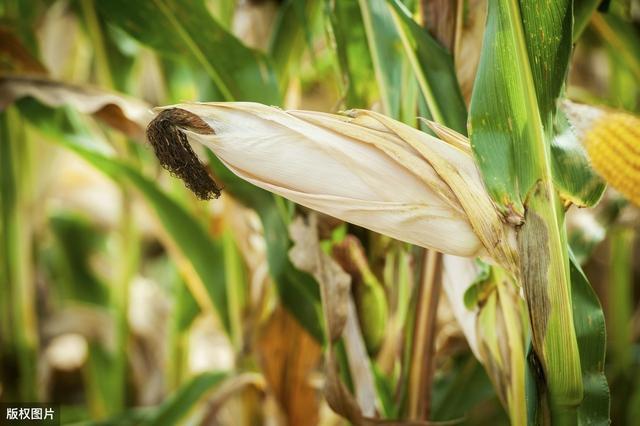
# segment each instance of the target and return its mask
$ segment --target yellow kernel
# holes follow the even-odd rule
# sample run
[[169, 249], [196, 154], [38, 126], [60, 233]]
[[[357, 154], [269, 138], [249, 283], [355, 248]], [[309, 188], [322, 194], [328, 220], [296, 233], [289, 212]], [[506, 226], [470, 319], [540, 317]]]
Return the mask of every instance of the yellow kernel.
[[605, 181], [636, 205], [640, 205], [640, 119], [630, 114], [617, 112], [607, 114], [595, 122], [593, 126], [585, 134], [585, 145], [593, 167], [602, 177]]

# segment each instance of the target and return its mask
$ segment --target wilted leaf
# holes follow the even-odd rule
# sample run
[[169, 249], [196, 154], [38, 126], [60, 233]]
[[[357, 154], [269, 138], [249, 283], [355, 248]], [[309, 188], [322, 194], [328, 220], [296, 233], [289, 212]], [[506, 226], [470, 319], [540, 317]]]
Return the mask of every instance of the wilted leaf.
[[470, 102], [474, 83], [482, 49], [483, 37], [487, 12], [487, 0], [470, 0], [465, 3], [466, 6], [462, 12], [461, 21], [458, 31], [458, 40], [455, 46], [454, 52], [454, 62], [457, 76], [462, 94], [466, 104], [468, 106]]
[[431, 0], [424, 3], [422, 14], [423, 20], [422, 25], [445, 47], [450, 51], [453, 51], [456, 34], [456, 23], [459, 7], [463, 7], [463, 3], [456, 2], [452, 2], [448, 0]]
[[259, 355], [259, 362], [263, 373], [270, 389], [274, 394], [290, 425], [314, 425], [318, 424], [319, 408], [319, 391], [310, 383], [311, 376], [319, 365], [322, 353], [322, 349], [318, 342], [299, 324], [293, 316], [281, 307], [278, 306], [259, 333], [256, 344]]
[[[292, 238], [295, 244], [290, 253], [293, 263], [301, 269], [314, 274], [321, 287], [323, 307], [329, 330], [329, 347], [327, 351], [325, 369], [326, 379], [324, 391], [328, 403], [333, 410], [357, 426], [383, 424], [394, 425], [427, 424], [419, 422], [400, 422], [381, 420], [373, 418], [376, 414], [376, 396], [375, 383], [371, 367], [357, 319], [356, 309], [350, 294], [350, 278], [337, 263], [322, 251], [319, 245], [317, 230], [317, 219], [315, 214], [311, 214], [306, 225], [301, 217], [296, 218], [290, 227]], [[340, 378], [339, 368], [335, 358], [333, 344], [342, 335], [347, 355], [347, 360], [356, 395], [355, 398]]]
[[422, 121], [426, 123], [429, 127], [439, 138], [453, 146], [471, 155], [472, 153], [471, 146], [468, 138], [461, 134], [445, 126], [433, 121], [421, 118]]
[[[355, 307], [351, 299], [350, 288], [351, 279], [333, 259], [323, 252], [319, 244], [317, 228], [317, 216], [312, 213], [308, 218], [308, 225], [302, 217], [297, 217], [290, 226], [290, 232], [294, 245], [290, 252], [291, 260], [297, 267], [314, 275], [321, 287], [323, 309], [325, 313], [330, 344], [327, 356], [327, 382], [325, 388], [325, 395], [330, 405], [338, 413], [357, 424], [362, 421], [363, 411], [369, 416], [373, 416], [375, 412], [374, 400], [375, 396], [373, 377], [368, 365], [368, 358], [357, 322]], [[355, 385], [358, 403], [340, 380], [333, 353], [333, 344], [344, 334], [352, 378]]]
[[347, 321], [344, 329], [343, 338], [345, 348], [351, 377], [353, 383], [357, 401], [363, 415], [367, 417], [371, 418], [376, 415], [377, 398], [376, 393], [375, 380], [373, 375], [371, 362], [367, 353], [364, 340], [359, 325], [355, 305], [351, 297], [349, 296]]
[[309, 223], [305, 224], [303, 217], [297, 217], [292, 223], [289, 228], [292, 240], [294, 244], [289, 254], [292, 262], [296, 267], [313, 275], [320, 284], [325, 321], [327, 322], [328, 334], [331, 342], [335, 342], [341, 335], [347, 320], [348, 301], [350, 296], [350, 285], [351, 281], [349, 275], [344, 272], [337, 263], [321, 250], [317, 231], [317, 217], [312, 213], [308, 219]]
[[333, 411], [347, 419], [355, 425], [363, 425], [364, 419], [357, 402], [349, 390], [343, 382], [340, 377], [338, 364], [334, 354], [331, 350], [327, 355], [325, 369], [326, 381], [324, 391], [326, 400]]
[[144, 129], [153, 117], [150, 106], [137, 99], [91, 86], [71, 84], [53, 80], [43, 77], [33, 77], [13, 75], [0, 76], [0, 111], [10, 104], [24, 97], [34, 97], [40, 102], [52, 108], [64, 106], [69, 106], [82, 113], [94, 115], [111, 126], [133, 137], [144, 138]]

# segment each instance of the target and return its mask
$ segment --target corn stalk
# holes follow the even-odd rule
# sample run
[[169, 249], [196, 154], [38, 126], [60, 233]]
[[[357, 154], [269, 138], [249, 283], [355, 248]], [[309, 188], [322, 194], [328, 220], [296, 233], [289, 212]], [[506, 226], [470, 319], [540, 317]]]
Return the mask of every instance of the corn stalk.
[[35, 278], [32, 272], [32, 255], [31, 248], [32, 228], [29, 220], [33, 215], [31, 194], [33, 154], [27, 139], [23, 120], [17, 114], [15, 110], [11, 109], [0, 114], [0, 242], [0, 289], [2, 293], [0, 307], [0, 359], [4, 365], [15, 365], [15, 370], [3, 369], [0, 378], [6, 390], [7, 397], [25, 401], [35, 401], [39, 396], [37, 392], [37, 374], [38, 332], [35, 301]]
[[[521, 262], [519, 276], [525, 292], [532, 329], [532, 342], [536, 357], [543, 370], [538, 387], [545, 395], [553, 424], [571, 424], [577, 422], [577, 407], [583, 399], [582, 370], [573, 319], [568, 248], [564, 220], [564, 200], [570, 200], [578, 204], [589, 205], [600, 196], [596, 184], [591, 194], [571, 193], [572, 183], [578, 180], [583, 188], [588, 188], [589, 176], [579, 174], [590, 168], [582, 163], [579, 169], [565, 162], [562, 150], [554, 140], [557, 125], [564, 118], [557, 113], [556, 104], [566, 75], [571, 47], [573, 11], [571, 1], [558, 1], [541, 9], [538, 3], [525, 0], [501, 0], [489, 3], [488, 18], [481, 61], [471, 105], [470, 124], [471, 143], [489, 191], [508, 222], [519, 225], [518, 242]], [[584, 161], [584, 152], [578, 152], [573, 156], [579, 164]], [[566, 139], [574, 140], [570, 133]]]

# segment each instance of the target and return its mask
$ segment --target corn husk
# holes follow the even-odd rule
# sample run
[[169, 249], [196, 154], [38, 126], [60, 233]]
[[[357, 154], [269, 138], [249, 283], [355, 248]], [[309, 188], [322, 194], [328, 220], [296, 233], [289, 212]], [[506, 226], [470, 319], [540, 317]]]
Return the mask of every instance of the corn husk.
[[564, 111], [569, 117], [576, 133], [586, 150], [593, 168], [607, 183], [635, 205], [640, 206], [640, 118], [629, 113], [602, 107], [580, 104], [569, 101], [565, 101], [562, 106]]
[[481, 278], [483, 286], [482, 296], [468, 305], [465, 295], [473, 285], [479, 285], [480, 268], [474, 259], [447, 256], [443, 256], [443, 289], [454, 315], [460, 326], [475, 357], [481, 362], [494, 385], [498, 396], [504, 406], [508, 410], [512, 425], [521, 424], [526, 417], [526, 401], [524, 396], [526, 333], [528, 326], [526, 322], [526, 308], [524, 302], [518, 294], [516, 286], [512, 279], [497, 268], [493, 268], [486, 276]]
[[[234, 173], [248, 182], [307, 207], [406, 242], [460, 256], [488, 256], [513, 271], [517, 262], [512, 228], [503, 223], [486, 191], [472, 158], [467, 151], [378, 113], [364, 110], [352, 110], [343, 115], [304, 111], [289, 111], [254, 103], [186, 103], [163, 108], [148, 130], [149, 138], [161, 162], [166, 162], [172, 138], [163, 134], [170, 122], [192, 145], [202, 145], [208, 148]], [[188, 182], [190, 170], [181, 170], [178, 174]]]

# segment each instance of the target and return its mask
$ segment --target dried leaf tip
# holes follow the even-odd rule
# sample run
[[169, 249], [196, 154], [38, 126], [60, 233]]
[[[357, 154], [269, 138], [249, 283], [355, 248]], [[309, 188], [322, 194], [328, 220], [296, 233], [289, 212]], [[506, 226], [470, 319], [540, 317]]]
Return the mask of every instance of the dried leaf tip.
[[182, 180], [187, 188], [191, 190], [199, 199], [206, 200], [220, 197], [221, 189], [212, 178], [207, 168], [199, 159], [191, 147], [183, 130], [189, 130], [201, 134], [211, 134], [215, 132], [200, 117], [186, 110], [179, 108], [163, 109], [148, 126], [146, 132], [147, 138], [153, 149], [155, 154], [163, 168]]

